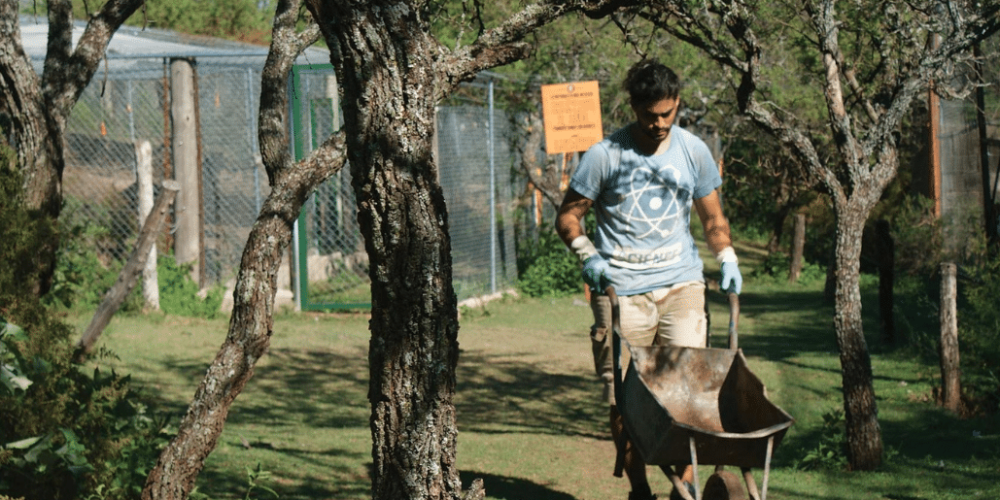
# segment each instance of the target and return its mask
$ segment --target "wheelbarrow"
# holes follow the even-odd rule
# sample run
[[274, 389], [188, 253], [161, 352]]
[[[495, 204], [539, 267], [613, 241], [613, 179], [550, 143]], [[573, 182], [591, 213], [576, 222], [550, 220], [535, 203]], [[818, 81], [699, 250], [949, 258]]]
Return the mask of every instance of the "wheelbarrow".
[[[626, 436], [647, 464], [660, 466], [670, 479], [676, 490], [685, 500], [747, 499], [766, 500], [771, 457], [793, 421], [791, 416], [768, 400], [764, 385], [750, 370], [738, 344], [737, 327], [740, 303], [736, 294], [730, 294], [729, 349], [658, 346], [632, 346], [621, 336], [618, 300], [613, 286], [605, 290], [612, 304], [614, 377], [616, 403], [623, 420]], [[683, 484], [679, 473], [688, 465], [694, 465], [694, 484], [698, 486], [698, 464], [716, 466], [715, 471], [707, 480], [702, 495], [695, 488], [693, 497]], [[759, 491], [752, 473], [753, 468], [763, 468], [762, 486]], [[726, 465], [741, 469], [746, 490], [736, 474], [725, 469]], [[631, 357], [623, 378], [624, 351], [623, 343]]]

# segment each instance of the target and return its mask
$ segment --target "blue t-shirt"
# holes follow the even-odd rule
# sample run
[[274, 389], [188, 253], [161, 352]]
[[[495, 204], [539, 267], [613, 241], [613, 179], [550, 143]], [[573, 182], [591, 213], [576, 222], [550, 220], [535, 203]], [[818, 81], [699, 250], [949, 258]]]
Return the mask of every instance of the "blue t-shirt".
[[706, 196], [721, 185], [721, 179], [709, 149], [703, 141], [683, 128], [676, 126], [671, 127], [669, 149], [661, 155], [649, 156], [640, 153], [632, 137], [630, 124], [590, 148], [584, 155], [571, 180], [570, 188], [595, 202], [597, 229], [594, 242], [598, 252], [610, 262], [609, 281], [620, 295], [635, 295], [683, 282], [703, 279], [703, 265], [689, 227], [693, 200]]

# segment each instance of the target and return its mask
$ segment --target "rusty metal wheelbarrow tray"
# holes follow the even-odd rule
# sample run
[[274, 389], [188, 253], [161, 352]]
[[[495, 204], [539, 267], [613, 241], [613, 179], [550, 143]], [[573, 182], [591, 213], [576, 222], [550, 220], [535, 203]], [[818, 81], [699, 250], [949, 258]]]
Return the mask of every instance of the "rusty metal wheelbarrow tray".
[[763, 383], [750, 371], [741, 350], [686, 348], [656, 346], [644, 347], [628, 346], [632, 356], [618, 396], [618, 406], [631, 441], [648, 464], [666, 466], [692, 464], [691, 441], [693, 437], [698, 463], [708, 465], [728, 465], [749, 468], [765, 468], [773, 450], [780, 442], [793, 421], [788, 414], [769, 401]]
[[[660, 466], [684, 499], [699, 500], [698, 492], [692, 498], [681, 482], [679, 470], [689, 464], [694, 465], [694, 482], [699, 485], [697, 465], [716, 465], [716, 471], [705, 486], [705, 498], [743, 498], [736, 476], [724, 470], [725, 466], [741, 467], [749, 496], [755, 500], [765, 500], [772, 454], [794, 421], [790, 415], [769, 401], [763, 383], [750, 370], [737, 342], [738, 296], [729, 293], [730, 317], [728, 349], [657, 346], [631, 346], [621, 335], [617, 296], [612, 286], [605, 290], [612, 302], [614, 372], [616, 405], [623, 420], [626, 435], [646, 463]], [[752, 472], [752, 468], [764, 468], [762, 489], [758, 491]], [[623, 343], [630, 356], [627, 368], [623, 367], [624, 361]], [[624, 448], [620, 447], [617, 474], [621, 459]]]

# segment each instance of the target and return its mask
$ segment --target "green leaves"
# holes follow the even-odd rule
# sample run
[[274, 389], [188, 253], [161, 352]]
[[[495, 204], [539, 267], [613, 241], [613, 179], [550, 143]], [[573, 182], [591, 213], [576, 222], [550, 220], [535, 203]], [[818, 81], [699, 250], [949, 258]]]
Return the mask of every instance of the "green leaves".
[[24, 375], [23, 362], [17, 350], [7, 347], [8, 342], [26, 341], [26, 335], [22, 328], [8, 322], [0, 315], [0, 384], [11, 394], [26, 390], [33, 382]]

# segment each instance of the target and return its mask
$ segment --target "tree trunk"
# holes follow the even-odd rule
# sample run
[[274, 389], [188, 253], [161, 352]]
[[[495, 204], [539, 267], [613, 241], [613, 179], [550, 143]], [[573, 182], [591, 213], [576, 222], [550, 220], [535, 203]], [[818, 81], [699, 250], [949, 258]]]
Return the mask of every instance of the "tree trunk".
[[894, 306], [894, 243], [889, 222], [885, 218], [876, 222], [878, 260], [879, 264], [879, 304], [881, 340], [886, 346], [895, 342]]
[[209, 453], [215, 448], [232, 403], [252, 376], [255, 363], [267, 350], [273, 326], [273, 310], [278, 270], [285, 249], [290, 241], [292, 227], [311, 191], [343, 167], [343, 135], [332, 136], [306, 159], [293, 164], [289, 152], [287, 79], [294, 61], [303, 48], [313, 43], [319, 34], [315, 24], [298, 33], [295, 28], [300, 6], [296, 0], [279, 0], [275, 17], [271, 48], [262, 73], [259, 133], [262, 154], [272, 188], [249, 235], [243, 254], [234, 292], [234, 305], [227, 337], [207, 372], [179, 426], [178, 434], [161, 454], [156, 465], [148, 476], [141, 496], [142, 500], [161, 499], [187, 499]]
[[[43, 76], [38, 76], [20, 44], [19, 10], [21, 2], [14, 0], [0, 0], [0, 125], [6, 140], [17, 151], [17, 165], [23, 176], [24, 205], [39, 217], [49, 218], [56, 226], [63, 200], [61, 183], [64, 166], [65, 134], [66, 121], [73, 106], [91, 79], [104, 55], [109, 40], [121, 25], [145, 0], [109, 0], [91, 14], [81, 37], [73, 37], [72, 1], [66, 0], [51, 0], [46, 3], [49, 26], [49, 36]], [[58, 237], [49, 239], [37, 249], [36, 279], [25, 287], [37, 296], [45, 295], [51, 286], [59, 241]]]
[[881, 464], [883, 445], [878, 421], [871, 362], [863, 330], [859, 279], [862, 233], [868, 211], [848, 203], [848, 207], [837, 207], [836, 267], [835, 312], [834, 319], [842, 369], [842, 379], [848, 448], [848, 459], [853, 470], [873, 470]]
[[[461, 484], [455, 458], [457, 429], [453, 400], [458, 351], [457, 300], [453, 289], [451, 251], [446, 205], [431, 152], [439, 85], [433, 72], [438, 64], [432, 58], [440, 48], [426, 36], [417, 12], [390, 8], [362, 13], [355, 6], [351, 12], [338, 12], [336, 31], [345, 68], [357, 68], [338, 75], [348, 96], [362, 96], [382, 105], [361, 107], [358, 99], [345, 99], [345, 128], [356, 132], [349, 137], [348, 152], [359, 210], [358, 216], [370, 261], [372, 296], [371, 342], [369, 350], [371, 422], [373, 445], [373, 499], [452, 499], [460, 497]], [[409, 54], [406, 67], [393, 60], [401, 53]]]
[[[41, 81], [17, 43], [19, 36], [14, 36], [19, 30], [16, 11], [19, 2], [0, 1], [0, 63], [0, 128], [17, 154], [17, 165], [23, 175], [23, 193], [25, 206], [38, 216], [57, 221], [62, 205], [61, 175], [63, 168], [63, 132], [49, 110], [41, 88]], [[37, 296], [44, 295], [49, 290], [54, 270], [58, 239], [47, 239], [47, 244], [37, 249], [35, 265], [37, 279], [25, 287]]]
[[273, 190], [266, 200], [248, 238], [243, 254], [234, 292], [234, 306], [227, 336], [204, 378], [179, 426], [178, 434], [161, 454], [156, 465], [147, 478], [142, 495], [142, 500], [161, 499], [184, 499], [189, 495], [209, 453], [215, 448], [231, 406], [253, 374], [255, 363], [268, 349], [273, 326], [273, 308], [277, 282], [277, 275], [284, 251], [291, 239], [292, 226], [312, 189], [339, 169], [342, 162], [328, 160], [324, 170], [301, 168], [279, 174]]

